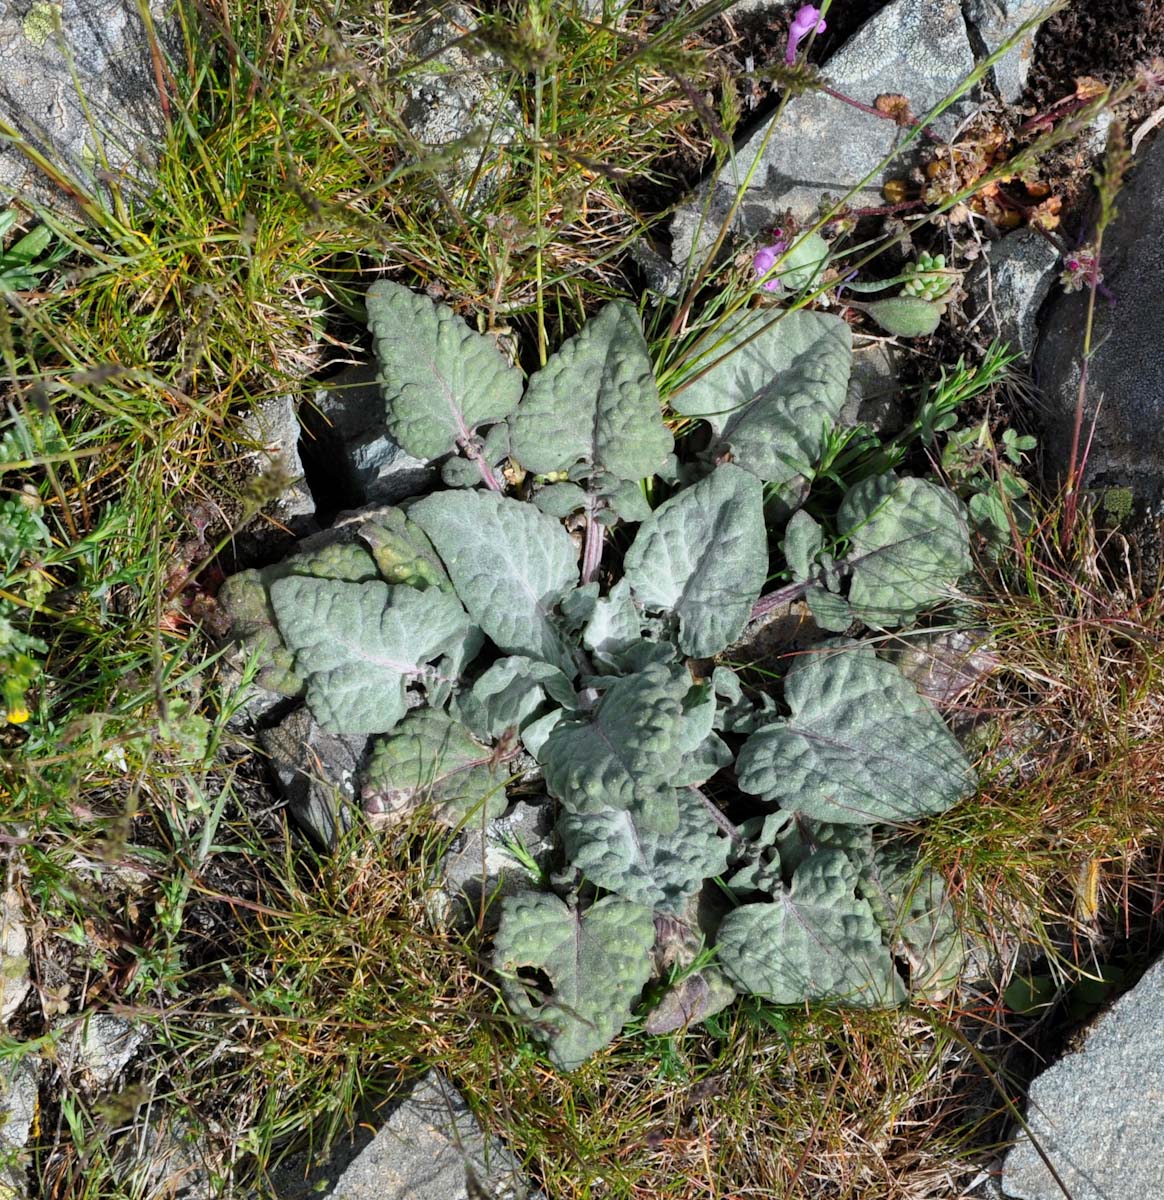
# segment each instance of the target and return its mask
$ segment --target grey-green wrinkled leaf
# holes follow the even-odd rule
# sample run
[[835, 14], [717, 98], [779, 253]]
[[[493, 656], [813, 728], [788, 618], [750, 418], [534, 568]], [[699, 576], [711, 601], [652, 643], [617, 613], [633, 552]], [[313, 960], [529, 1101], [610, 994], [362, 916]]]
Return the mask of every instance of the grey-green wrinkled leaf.
[[277, 623], [287, 647], [294, 653], [296, 670], [307, 678], [307, 703], [322, 728], [340, 733], [382, 733], [392, 729], [405, 713], [405, 683], [425, 674], [424, 664], [451, 651], [472, 632], [470, 623], [455, 596], [433, 589], [422, 592], [406, 586], [391, 587], [379, 580], [357, 583], [290, 576], [272, 583], [270, 592]]
[[856, 306], [873, 318], [886, 332], [899, 337], [920, 337], [927, 336], [935, 331], [946, 309], [946, 304], [928, 302], [918, 297], [899, 296], [893, 298], [866, 303]]
[[549, 736], [565, 716], [565, 710], [556, 708], [541, 716], [527, 722], [521, 732], [521, 741], [526, 751], [536, 759], [540, 756], [542, 748]]
[[422, 590], [428, 587], [436, 587], [443, 591], [452, 592], [452, 584], [429, 540], [419, 526], [408, 519], [402, 509], [390, 509], [360, 527], [359, 536], [371, 549], [373, 557], [381, 575], [389, 584], [402, 584]]
[[604, 494], [613, 511], [620, 520], [629, 523], [639, 523], [648, 519], [652, 511], [638, 480], [623, 480]]
[[672, 776], [683, 733], [684, 701], [690, 688], [690, 677], [684, 668], [655, 665], [633, 675], [614, 679], [591, 711], [564, 716], [537, 755], [545, 773], [547, 790], [572, 812], [596, 813], [606, 809], [634, 809], [661, 830], [677, 822]]
[[587, 495], [583, 488], [574, 483], [564, 482], [543, 487], [534, 494], [533, 502], [542, 512], [557, 519], [562, 519], [583, 508], [587, 502]]
[[796, 870], [790, 890], [781, 889], [772, 903], [747, 904], [729, 913], [721, 924], [717, 941], [717, 957], [739, 991], [759, 995], [778, 1004], [799, 1004], [807, 1000], [828, 1000], [861, 1007], [887, 1006], [902, 1002], [906, 995], [869, 904], [855, 895], [856, 869], [842, 851], [822, 850], [807, 860]]
[[245, 653], [259, 654], [262, 664], [255, 678], [257, 686], [287, 697], [298, 697], [304, 692], [305, 679], [295, 668], [293, 653], [288, 649], [278, 629], [268, 589], [276, 580], [293, 575], [358, 582], [377, 578], [376, 565], [366, 550], [352, 543], [338, 543], [316, 551], [298, 554], [271, 566], [239, 572], [226, 580], [218, 593], [218, 604], [231, 621], [231, 637], [240, 643]]
[[[483, 462], [480, 466], [478, 461], [468, 457], [452, 456], [445, 460], [441, 468], [441, 482], [448, 488], [474, 488], [486, 483], [482, 472], [482, 465], [488, 470], [492, 471], [488, 464]], [[496, 480], [496, 472], [492, 472]]]
[[471, 738], [469, 731], [439, 710], [424, 708], [407, 715], [388, 736], [375, 740], [360, 792], [366, 813], [395, 823], [405, 821], [422, 804], [432, 804], [435, 819], [453, 828], [471, 817], [489, 819], [500, 816], [506, 810], [505, 769], [493, 761], [492, 750]]
[[761, 486], [757, 477], [732, 465], [722, 465], [701, 481], [665, 501], [642, 525], [624, 560], [624, 576], [637, 599], [644, 605], [675, 613], [679, 620], [679, 646], [684, 653], [696, 657], [711, 657], [740, 636], [767, 575], [767, 543]]
[[623, 300], [608, 303], [578, 334], [567, 340], [545, 366], [531, 377], [525, 396], [510, 422], [513, 455], [527, 469], [540, 474], [567, 469], [580, 462], [621, 479], [634, 480], [656, 473], [672, 449], [673, 438], [663, 422], [652, 365], [636, 311]]
[[893, 627], [914, 618], [919, 611], [946, 598], [959, 577], [971, 569], [968, 528], [962, 503], [948, 490], [924, 480], [886, 475], [866, 479], [848, 491], [838, 511], [838, 528], [850, 541], [845, 561], [852, 572], [848, 600], [856, 616], [870, 625]]
[[710, 965], [686, 975], [666, 989], [644, 1023], [644, 1029], [649, 1035], [657, 1036], [698, 1024], [726, 1008], [735, 1000], [737, 993], [724, 973], [715, 967]]
[[964, 961], [964, 947], [955, 911], [940, 875], [928, 868], [919, 870], [915, 851], [911, 847], [890, 843], [883, 843], [854, 858], [859, 868], [858, 891], [869, 902], [893, 952], [910, 964], [910, 993], [932, 1000], [942, 1000], [957, 984]]
[[783, 285], [794, 292], [809, 287], [821, 275], [829, 260], [829, 248], [827, 242], [816, 232], [797, 238], [784, 257], [778, 278]]
[[408, 514], [425, 531], [443, 561], [462, 602], [478, 626], [504, 652], [529, 655], [560, 667], [571, 677], [577, 672], [552, 610], [565, 591], [577, 583], [577, 550], [569, 537], [556, 521], [528, 505], [485, 491], [435, 493], [413, 505]]
[[[711, 451], [716, 455], [730, 450], [733, 462], [776, 486], [781, 502], [790, 507], [798, 502], [819, 459], [826, 432], [836, 423], [846, 400], [851, 360], [851, 336], [848, 324], [831, 314], [803, 311], [789, 313], [773, 325], [767, 312], [752, 311], [729, 322], [726, 343], [712, 357], [730, 356], [671, 398], [671, 406], [682, 415], [706, 418], [719, 436]], [[764, 330], [746, 347], [739, 344], [759, 330]]]
[[467, 727], [478, 736], [493, 738], [499, 737], [512, 727], [520, 729], [550, 698], [560, 706], [572, 707], [576, 701], [574, 692], [564, 674], [550, 664], [522, 656], [510, 656], [492, 665], [457, 702], [458, 714]]
[[839, 633], [845, 632], [856, 618], [854, 612], [845, 598], [814, 585], [807, 590], [804, 597], [815, 622], [822, 630]]
[[787, 674], [783, 693], [792, 716], [775, 721], [752, 734], [737, 756], [737, 773], [741, 789], [817, 820], [849, 824], [909, 821], [948, 809], [971, 790], [974, 776], [958, 743], [936, 713], [893, 664], [880, 660], [867, 648], [802, 657]]
[[729, 844], [692, 790], [683, 787], [678, 794], [678, 827], [661, 832], [638, 812], [612, 808], [584, 814], [565, 812], [557, 826], [570, 865], [583, 873], [589, 882], [649, 908], [678, 913], [688, 898], [697, 892], [705, 879], [720, 874], [726, 867]]
[[452, 310], [391, 281], [379, 280], [367, 292], [367, 315], [379, 364], [378, 379], [387, 404], [387, 424], [390, 435], [409, 455], [426, 460], [442, 456], [467, 440], [477, 426], [504, 420], [517, 404], [522, 392], [521, 373], [502, 358], [493, 339], [470, 329]]
[[[526, 1023], [531, 1033], [548, 1045], [550, 1057], [562, 1070], [573, 1070], [610, 1042], [623, 1028], [650, 974], [650, 952], [655, 936], [652, 911], [612, 896], [602, 899], [582, 913], [569, 908], [554, 895], [527, 893], [504, 897], [494, 947], [494, 966], [501, 976], [502, 991], [511, 1010]], [[538, 995], [533, 999], [518, 974], [521, 970], [544, 973], [553, 988], [549, 997]]]
[[598, 599], [593, 613], [583, 631], [583, 644], [593, 655], [596, 665], [616, 669], [623, 655], [638, 644], [642, 635], [639, 615], [631, 596], [629, 584], [624, 578], [613, 587], [607, 597]]
[[812, 573], [814, 561], [823, 546], [823, 528], [806, 512], [800, 509], [788, 520], [782, 545], [782, 550], [791, 572], [793, 581], [802, 582], [808, 579]]

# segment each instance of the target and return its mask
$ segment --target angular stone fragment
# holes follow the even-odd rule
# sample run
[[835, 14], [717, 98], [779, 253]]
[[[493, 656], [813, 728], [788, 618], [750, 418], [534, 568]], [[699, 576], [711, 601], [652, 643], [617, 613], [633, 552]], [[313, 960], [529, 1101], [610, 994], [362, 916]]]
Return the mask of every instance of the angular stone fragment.
[[149, 0], [152, 31], [144, 25], [136, 0], [21, 0], [0, 5], [0, 205], [15, 197], [56, 207], [69, 206], [67, 195], [8, 137], [8, 126], [35, 151], [92, 194], [103, 191], [106, 178], [141, 186], [148, 184], [156, 147], [165, 130], [157, 76], [174, 28], [167, 23], [168, 2]]
[[28, 938], [23, 919], [20, 897], [14, 889], [8, 888], [0, 897], [0, 1022], [7, 1022], [19, 1008], [30, 988], [28, 949]]
[[968, 280], [971, 312], [983, 314], [978, 329], [984, 337], [996, 337], [1029, 360], [1035, 348], [1038, 313], [1054, 282], [1059, 253], [1053, 242], [1035, 229], [1019, 229], [988, 246], [986, 257], [974, 269]]
[[25, 1060], [15, 1065], [0, 1065], [0, 1200], [23, 1200], [29, 1194], [27, 1188], [27, 1166], [29, 1155], [26, 1147], [37, 1111], [39, 1071], [35, 1060]]
[[[677, 211], [672, 227], [673, 261], [683, 265], [695, 248], [696, 258], [711, 244], [745, 178], [749, 180], [734, 222], [734, 232], [748, 237], [780, 223], [785, 208], [801, 221], [813, 216], [826, 192], [839, 200], [871, 173], [875, 174], [848, 201], [855, 206], [880, 204], [880, 186], [885, 178], [903, 173], [900, 163], [878, 172], [878, 164], [902, 139], [905, 132], [892, 121], [870, 116], [819, 91], [796, 97], [787, 104], [770, 137], [766, 126], [755, 131], [717, 178]], [[958, 0], [897, 0], [877, 13], [825, 64], [824, 75], [834, 89], [868, 106], [881, 94], [904, 94], [919, 117], [959, 85], [973, 68], [974, 60]], [[950, 132], [959, 117], [949, 109], [934, 125], [939, 132]], [[705, 220], [700, 215], [710, 192], [710, 207]]]
[[[1023, 24], [1037, 15], [1046, 5], [1046, 0], [966, 0], [965, 13], [975, 47], [983, 58], [994, 52], [1015, 34]], [[1039, 27], [1036, 23], [994, 66], [991, 72], [992, 81], [1003, 102], [1012, 103], [1018, 99], [1025, 86], [1034, 50], [1034, 41]]]
[[[1030, 1086], [1026, 1119], [1074, 1200], [1144, 1200], [1161, 1195], [1161, 1148], [1164, 1144], [1164, 960], [1158, 961], [1137, 984], [1093, 1023], [1082, 1049], [1066, 1055], [1039, 1076]], [[1004, 1164], [1003, 1193], [1014, 1200], [1060, 1200], [1063, 1194], [1025, 1133], [1020, 1133]]]

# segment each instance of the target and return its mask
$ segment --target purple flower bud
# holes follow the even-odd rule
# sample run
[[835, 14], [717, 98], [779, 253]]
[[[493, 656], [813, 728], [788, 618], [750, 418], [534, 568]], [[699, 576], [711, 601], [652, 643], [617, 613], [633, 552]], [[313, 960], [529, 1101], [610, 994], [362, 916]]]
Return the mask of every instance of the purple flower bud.
[[785, 60], [788, 65], [793, 63], [800, 43], [812, 32], [823, 33], [826, 28], [826, 21], [821, 18], [820, 10], [812, 5], [805, 5], [797, 10], [789, 29]]
[[[759, 248], [753, 256], [753, 269], [758, 280], [764, 278], [772, 269], [779, 258], [787, 249], [787, 243], [780, 230], [773, 231], [777, 239], [773, 244]], [[774, 277], [764, 281], [761, 286], [766, 290], [772, 292], [780, 290], [782, 285], [778, 277]]]

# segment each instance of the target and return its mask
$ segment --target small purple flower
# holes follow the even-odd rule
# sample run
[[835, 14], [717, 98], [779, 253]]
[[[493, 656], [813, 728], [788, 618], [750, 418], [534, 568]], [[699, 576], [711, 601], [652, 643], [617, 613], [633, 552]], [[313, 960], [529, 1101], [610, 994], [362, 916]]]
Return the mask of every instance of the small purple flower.
[[[753, 258], [753, 268], [757, 279], [763, 279], [773, 268], [780, 257], [787, 249], [787, 243], [782, 234], [782, 230], [777, 229], [772, 232], [776, 239], [772, 244], [759, 248]], [[765, 280], [762, 284], [763, 289], [772, 292], [781, 290], [782, 285], [778, 277], [773, 277]]]
[[789, 29], [785, 60], [787, 64], [793, 64], [800, 43], [812, 32], [823, 33], [826, 28], [826, 22], [821, 16], [821, 10], [811, 5], [805, 5], [797, 10]]

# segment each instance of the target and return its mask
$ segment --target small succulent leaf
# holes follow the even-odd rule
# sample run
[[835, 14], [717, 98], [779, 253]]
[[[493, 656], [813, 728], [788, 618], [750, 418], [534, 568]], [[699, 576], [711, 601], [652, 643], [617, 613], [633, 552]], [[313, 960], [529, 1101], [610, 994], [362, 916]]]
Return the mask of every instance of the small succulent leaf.
[[665, 501], [641, 526], [625, 558], [624, 576], [639, 603], [677, 614], [679, 622], [679, 646], [684, 653], [696, 657], [711, 657], [740, 636], [767, 575], [767, 544], [761, 483], [754, 475], [731, 465], [722, 465], [702, 480]]
[[816, 557], [823, 547], [824, 535], [822, 527], [805, 510], [799, 510], [791, 516], [786, 526], [782, 549], [794, 582], [802, 582], [810, 578]]
[[583, 645], [592, 652], [597, 665], [616, 667], [619, 657], [639, 643], [641, 636], [641, 621], [630, 592], [630, 586], [624, 577], [613, 587], [607, 597], [598, 599], [593, 613], [582, 632]]
[[576, 673], [570, 650], [563, 637], [553, 609], [566, 590], [577, 584], [577, 553], [573, 543], [559, 523], [529, 505], [486, 491], [436, 493], [412, 505], [408, 514], [424, 530], [440, 556], [466, 609], [483, 632], [504, 652], [528, 655], [561, 667], [571, 676]]
[[390, 435], [407, 453], [424, 460], [436, 458], [465, 443], [478, 426], [504, 420], [517, 404], [522, 392], [522, 374], [502, 358], [493, 339], [470, 329], [451, 309], [396, 283], [382, 279], [371, 285], [366, 296], [368, 322], [379, 363], [378, 380], [387, 405], [387, 424]]
[[869, 648], [854, 648], [802, 658], [788, 671], [783, 689], [791, 715], [768, 724], [750, 736], [737, 757], [737, 775], [742, 791], [777, 801], [781, 807], [816, 820], [848, 824], [910, 821], [948, 809], [972, 789], [973, 773], [960, 746], [935, 711], [893, 664], [877, 658]]
[[537, 759], [543, 767], [547, 790], [571, 812], [596, 813], [608, 808], [633, 809], [661, 829], [676, 822], [673, 776], [677, 743], [683, 719], [683, 701], [689, 686], [685, 668], [651, 665], [636, 674], [614, 679], [590, 712], [566, 714], [542, 746]]
[[717, 941], [717, 955], [721, 966], [740, 992], [758, 995], [778, 1004], [800, 1004], [807, 1000], [826, 1000], [862, 1007], [888, 1006], [902, 1002], [906, 995], [869, 904], [855, 895], [856, 869], [843, 852], [824, 849], [802, 863], [795, 873], [791, 889], [781, 889], [771, 903], [746, 904], [730, 912], [721, 923]]
[[570, 468], [580, 462], [621, 479], [632, 480], [655, 474], [673, 448], [672, 436], [663, 422], [652, 364], [635, 308], [622, 300], [608, 303], [578, 334], [567, 340], [546, 365], [531, 377], [523, 400], [510, 420], [512, 453], [526, 469], [541, 474]]
[[551, 699], [560, 706], [573, 707], [576, 701], [573, 689], [563, 673], [553, 665], [523, 656], [512, 656], [500, 660], [488, 668], [467, 693], [457, 699], [457, 710], [461, 720], [478, 737], [497, 738], [513, 727], [520, 729]]
[[271, 566], [239, 572], [224, 582], [217, 596], [219, 605], [231, 620], [231, 635], [247, 653], [257, 653], [263, 662], [254, 680], [258, 686], [289, 698], [303, 695], [305, 680], [295, 667], [293, 652], [288, 649], [278, 628], [268, 589], [276, 580], [293, 575], [358, 582], [377, 578], [376, 565], [366, 550], [352, 543], [337, 543], [316, 551], [298, 554]]
[[566, 482], [550, 485], [542, 488], [534, 494], [533, 501], [539, 510], [556, 519], [562, 519], [585, 507], [587, 503], [587, 495], [583, 488], [576, 484]]
[[946, 309], [946, 304], [934, 303], [917, 297], [899, 296], [863, 304], [859, 307], [889, 334], [900, 337], [923, 337], [932, 334], [937, 328]]
[[687, 899], [697, 893], [706, 878], [720, 874], [726, 869], [729, 844], [691, 789], [683, 788], [678, 793], [678, 827], [659, 831], [644, 816], [632, 810], [609, 808], [586, 814], [566, 812], [557, 825], [569, 863], [584, 874], [588, 881], [635, 903], [674, 914], [681, 911]]
[[804, 597], [815, 622], [822, 630], [838, 633], [843, 633], [852, 625], [856, 618], [852, 608], [845, 598], [816, 585], [807, 590]]
[[811, 233], [796, 240], [783, 257], [778, 278], [782, 284], [793, 291], [798, 291], [811, 285], [820, 275], [829, 262], [829, 248], [827, 242], [818, 233]]
[[407, 714], [389, 735], [375, 739], [360, 791], [366, 813], [395, 822], [405, 822], [420, 805], [432, 804], [434, 819], [453, 828], [483, 812], [486, 820], [500, 816], [506, 810], [505, 769], [493, 762], [492, 750], [472, 738], [468, 730], [439, 709], [423, 708]]
[[322, 728], [339, 733], [382, 733], [391, 730], [405, 714], [405, 683], [426, 673], [423, 665], [453, 649], [467, 637], [472, 627], [455, 596], [435, 590], [423, 592], [404, 586], [391, 587], [379, 580], [355, 583], [290, 575], [271, 584], [271, 600], [280, 632], [289, 650], [294, 653], [296, 670], [307, 678], [307, 704]]
[[912, 619], [919, 611], [946, 598], [960, 576], [971, 568], [967, 520], [962, 504], [949, 490], [924, 480], [884, 476], [865, 479], [847, 492], [838, 512], [838, 527], [850, 544], [845, 560], [850, 570], [849, 602], [856, 616], [868, 624], [891, 627]]
[[[528, 1025], [532, 1033], [547, 1044], [551, 1059], [563, 1070], [573, 1070], [606, 1045], [623, 1029], [650, 975], [650, 951], [656, 935], [651, 910], [613, 896], [602, 899], [583, 912], [572, 909], [554, 895], [524, 892], [502, 898], [500, 923], [494, 942], [494, 966], [500, 975], [503, 994], [511, 1010]], [[532, 996], [518, 973], [523, 970], [544, 973], [553, 989], [548, 996]]]
[[926, 999], [941, 1000], [950, 993], [959, 979], [966, 954], [957, 917], [941, 876], [930, 868], [919, 869], [916, 852], [910, 847], [890, 842], [867, 847], [861, 854], [850, 854], [859, 867], [858, 891], [869, 903], [889, 943], [891, 950], [910, 964], [910, 992]]
[[358, 535], [370, 548], [381, 577], [390, 584], [411, 586], [420, 590], [430, 587], [436, 587], [443, 591], [453, 592], [452, 584], [429, 540], [419, 526], [410, 520], [402, 509], [393, 508], [362, 524]]

